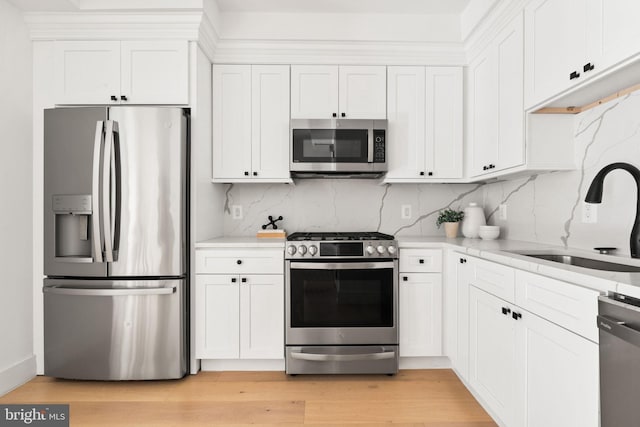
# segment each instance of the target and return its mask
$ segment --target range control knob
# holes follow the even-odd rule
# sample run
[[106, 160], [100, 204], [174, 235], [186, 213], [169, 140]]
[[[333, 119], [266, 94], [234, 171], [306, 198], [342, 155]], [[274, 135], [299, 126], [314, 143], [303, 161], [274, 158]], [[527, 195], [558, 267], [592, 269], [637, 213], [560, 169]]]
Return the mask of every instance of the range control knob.
[[380, 245], [377, 248], [378, 253], [380, 254], [384, 254], [386, 249], [384, 246]]
[[315, 256], [317, 254], [318, 250], [318, 249], [315, 245], [311, 245], [310, 247], [309, 245], [308, 251], [311, 256]]
[[295, 246], [291, 245], [287, 247], [287, 253], [292, 256], [295, 255], [295, 254], [297, 250]]
[[301, 245], [298, 247], [298, 251], [301, 256], [304, 256], [307, 252], [307, 247], [305, 245]]
[[373, 255], [375, 252], [375, 248], [373, 246], [369, 245], [365, 248], [366, 253], [369, 255]]
[[396, 253], [396, 247], [391, 245], [391, 246], [388, 247], [387, 250], [389, 253], [389, 254], [393, 254], [392, 255]]

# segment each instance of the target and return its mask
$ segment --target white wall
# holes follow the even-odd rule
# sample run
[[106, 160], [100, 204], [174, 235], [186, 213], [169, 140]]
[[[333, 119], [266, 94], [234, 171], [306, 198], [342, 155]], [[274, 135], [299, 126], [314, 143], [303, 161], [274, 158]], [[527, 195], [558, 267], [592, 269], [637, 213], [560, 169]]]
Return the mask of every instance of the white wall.
[[550, 173], [486, 186], [485, 211], [489, 216], [501, 202], [508, 205], [508, 221], [499, 221], [496, 214], [490, 218], [490, 222], [502, 226], [504, 235], [510, 239], [525, 240], [590, 250], [595, 247], [608, 246], [619, 248], [619, 255], [629, 256], [629, 238], [636, 210], [636, 185], [631, 175], [624, 171], [612, 171], [605, 180], [602, 204], [596, 205], [598, 222], [594, 224], [582, 223], [582, 214], [586, 192], [594, 176], [602, 167], [614, 162], [628, 162], [640, 169], [640, 92], [636, 92], [575, 116], [574, 141], [577, 167], [576, 171]]
[[33, 356], [32, 285], [32, 135], [32, 48], [27, 28], [23, 22], [21, 12], [6, 0], [0, 0], [0, 194], [2, 201], [0, 212], [0, 234], [2, 241], [0, 248], [0, 367], [0, 396], [35, 375], [35, 360]]

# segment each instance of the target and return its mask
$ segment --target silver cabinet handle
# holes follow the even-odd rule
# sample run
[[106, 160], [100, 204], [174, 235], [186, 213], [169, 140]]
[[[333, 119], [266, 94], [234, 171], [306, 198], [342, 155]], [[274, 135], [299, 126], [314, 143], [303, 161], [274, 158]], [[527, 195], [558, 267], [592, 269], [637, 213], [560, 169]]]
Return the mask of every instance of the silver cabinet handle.
[[102, 249], [103, 245], [103, 237], [101, 225], [100, 210], [100, 203], [102, 199], [100, 186], [101, 162], [100, 164], [103, 141], [103, 135], [104, 121], [97, 121], [95, 133], [93, 159], [92, 184], [92, 238], [94, 254], [94, 262], [103, 263], [103, 257]]
[[372, 269], [385, 269], [394, 268], [394, 262], [383, 262], [361, 263], [329, 263], [307, 262], [291, 262], [290, 267], [292, 269], [300, 269], [323, 270], [329, 269], [332, 270], [349, 270]]
[[160, 295], [169, 295], [175, 293], [178, 287], [146, 288], [141, 288], [133, 289], [129, 288], [115, 289], [98, 289], [76, 288], [54, 287], [43, 287], [43, 293], [62, 295], [83, 296], [137, 296]]
[[625, 341], [638, 347], [640, 347], [640, 331], [634, 329], [628, 326], [623, 322], [615, 319], [600, 315], [597, 315], [597, 325], [600, 330], [615, 336]]
[[294, 352], [290, 353], [292, 358], [294, 359], [310, 361], [331, 362], [357, 361], [380, 360], [391, 359], [395, 358], [395, 351], [389, 351], [391, 352], [370, 353], [360, 354], [338, 355], [320, 354], [310, 353]]

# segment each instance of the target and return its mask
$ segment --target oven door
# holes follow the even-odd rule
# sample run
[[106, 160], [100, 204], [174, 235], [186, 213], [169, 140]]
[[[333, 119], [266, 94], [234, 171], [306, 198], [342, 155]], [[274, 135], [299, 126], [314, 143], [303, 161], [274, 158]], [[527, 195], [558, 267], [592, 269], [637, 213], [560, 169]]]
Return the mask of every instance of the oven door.
[[287, 261], [286, 278], [286, 345], [393, 345], [398, 343], [397, 311], [398, 297], [397, 260], [382, 260], [373, 262], [339, 262]]

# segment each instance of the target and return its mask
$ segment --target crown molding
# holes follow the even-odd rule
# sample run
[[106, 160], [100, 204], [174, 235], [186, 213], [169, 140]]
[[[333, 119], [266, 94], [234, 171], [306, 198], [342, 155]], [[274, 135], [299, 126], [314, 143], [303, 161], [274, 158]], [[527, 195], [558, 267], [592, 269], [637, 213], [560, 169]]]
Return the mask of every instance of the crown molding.
[[218, 41], [213, 58], [213, 63], [254, 64], [372, 64], [395, 65], [466, 65], [466, 57], [462, 43], [387, 42], [383, 41], [306, 41], [302, 40], [294, 41], [268, 40], [222, 40]]
[[470, 62], [488, 46], [498, 34], [518, 13], [522, 12], [529, 0], [500, 0], [477, 26], [475, 26], [473, 30], [464, 41], [464, 49], [467, 53], [467, 61]]
[[203, 20], [203, 11], [137, 12], [126, 11], [118, 13], [110, 12], [68, 13], [25, 13], [25, 21], [30, 31], [31, 39], [35, 41], [52, 40], [120, 40], [151, 39], [181, 39], [193, 41], [197, 41], [201, 33], [201, 24]]

